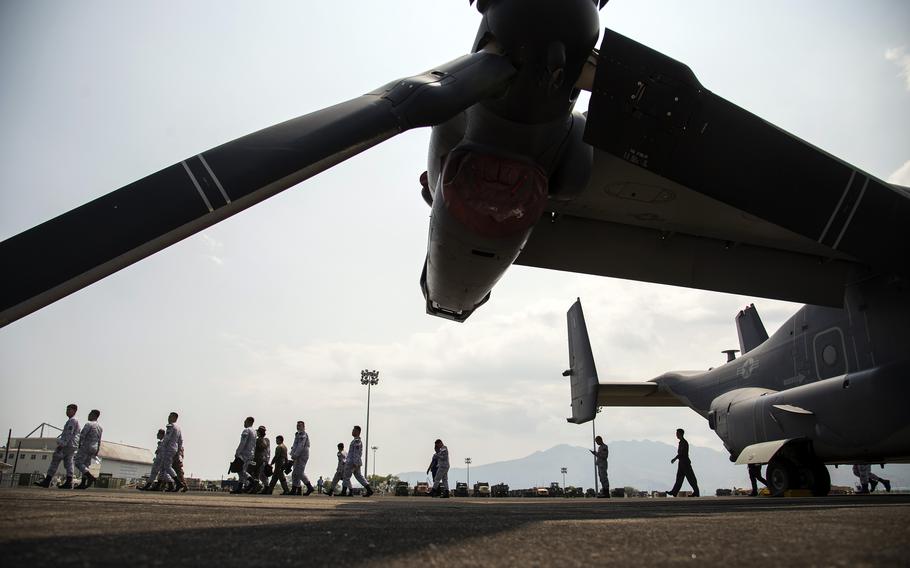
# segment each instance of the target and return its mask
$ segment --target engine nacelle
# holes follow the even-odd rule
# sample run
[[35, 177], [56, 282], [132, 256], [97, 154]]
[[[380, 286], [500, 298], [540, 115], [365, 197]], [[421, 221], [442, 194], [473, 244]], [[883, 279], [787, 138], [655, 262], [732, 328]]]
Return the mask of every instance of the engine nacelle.
[[449, 153], [435, 192], [429, 228], [428, 251], [421, 279], [421, 285], [426, 301], [427, 313], [461, 322], [489, 298], [491, 289], [517, 257], [547, 204], [548, 180], [546, 172], [536, 164], [516, 158], [494, 155], [476, 147], [462, 146]]

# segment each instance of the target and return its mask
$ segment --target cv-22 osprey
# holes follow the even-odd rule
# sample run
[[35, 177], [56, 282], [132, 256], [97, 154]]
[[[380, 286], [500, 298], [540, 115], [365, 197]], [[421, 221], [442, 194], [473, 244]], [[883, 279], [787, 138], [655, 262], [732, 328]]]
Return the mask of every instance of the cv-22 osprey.
[[[805, 305], [769, 337], [753, 304], [735, 315], [742, 357], [736, 358], [736, 350], [727, 350], [727, 363], [707, 371], [678, 371], [665, 373], [647, 382], [599, 382], [580, 300], [567, 311], [570, 367], [572, 416], [568, 421], [580, 423], [592, 420], [598, 406], [688, 406], [706, 418], [737, 464], [768, 464], [767, 478], [770, 491], [778, 497], [790, 489], [807, 489], [819, 496], [829, 493], [830, 479], [826, 464], [899, 462], [910, 460], [910, 366], [907, 347], [899, 333], [890, 333], [882, 314], [869, 314], [869, 305], [849, 293], [845, 309]], [[892, 323], [906, 323], [892, 317]]]
[[[481, 19], [470, 53], [418, 75], [395, 80], [365, 95], [295, 118], [198, 153], [0, 243], [0, 328], [412, 128], [432, 127], [426, 171], [416, 189], [431, 208], [426, 255], [419, 280], [427, 313], [463, 323], [490, 298], [492, 289], [512, 264], [531, 266], [788, 300], [836, 309], [823, 318], [824, 308], [808, 308], [781, 343], [776, 337], [728, 368], [753, 363], [724, 388], [710, 384], [727, 371], [722, 368], [700, 380], [678, 377], [649, 385], [710, 415], [738, 454], [760, 442], [790, 439], [773, 457], [786, 450], [794, 467], [772, 467], [792, 486], [797, 472], [819, 472], [818, 463], [831, 460], [885, 461], [907, 456], [907, 415], [892, 415], [893, 404], [906, 408], [910, 331], [910, 190], [884, 182], [785, 132], [706, 89], [688, 66], [608, 29], [601, 35], [599, 12], [607, 0], [475, 0]], [[576, 398], [587, 403], [572, 414], [580, 422], [598, 401], [596, 382]], [[587, 113], [575, 108], [581, 90], [591, 91]]]

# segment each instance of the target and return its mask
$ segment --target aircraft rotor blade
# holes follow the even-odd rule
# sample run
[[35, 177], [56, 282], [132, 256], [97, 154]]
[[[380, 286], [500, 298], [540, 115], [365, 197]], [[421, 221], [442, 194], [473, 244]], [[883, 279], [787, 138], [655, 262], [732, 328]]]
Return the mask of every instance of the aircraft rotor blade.
[[910, 198], [907, 194], [784, 131], [703, 88], [689, 67], [607, 28], [597, 58], [592, 85], [590, 64], [583, 75], [581, 88], [593, 88], [584, 139], [593, 146], [725, 204], [803, 236], [833, 251], [846, 254], [878, 270], [910, 276]]
[[0, 243], [0, 266], [5, 274], [0, 295], [0, 328], [18, 319], [286, 189], [407, 129], [440, 124], [475, 103], [503, 92], [515, 70], [504, 56], [483, 51], [458, 58], [423, 74], [396, 81], [363, 96], [263, 129], [186, 159], [15, 236]]

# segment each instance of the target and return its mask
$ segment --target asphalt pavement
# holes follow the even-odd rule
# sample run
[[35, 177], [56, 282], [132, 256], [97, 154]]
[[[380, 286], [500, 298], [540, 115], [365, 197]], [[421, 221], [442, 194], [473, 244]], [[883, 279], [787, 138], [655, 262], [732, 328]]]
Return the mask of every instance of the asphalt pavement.
[[843, 496], [783, 499], [735, 497], [602, 499], [530, 498], [526, 499], [394, 497], [352, 498], [229, 495], [221, 493], [164, 494], [122, 490], [67, 491], [55, 489], [0, 489], [0, 566], [18, 566], [302, 566], [588, 566], [615, 562], [625, 566], [653, 565], [820, 566], [907, 566], [910, 558], [910, 495]]

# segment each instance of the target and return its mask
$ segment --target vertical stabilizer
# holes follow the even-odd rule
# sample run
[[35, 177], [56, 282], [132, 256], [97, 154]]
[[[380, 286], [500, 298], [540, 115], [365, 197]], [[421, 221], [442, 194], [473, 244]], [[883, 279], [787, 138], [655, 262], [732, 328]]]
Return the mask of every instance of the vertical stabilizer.
[[735, 318], [740, 346], [740, 351], [743, 355], [765, 342], [769, 337], [757, 311], [753, 304], [750, 305], [738, 313]]
[[570, 369], [563, 374], [569, 376], [571, 383], [571, 399], [572, 417], [566, 419], [570, 422], [580, 424], [594, 419], [596, 412], [599, 382], [581, 304], [579, 299], [573, 305], [567, 313], [569, 353], [569, 359]]

